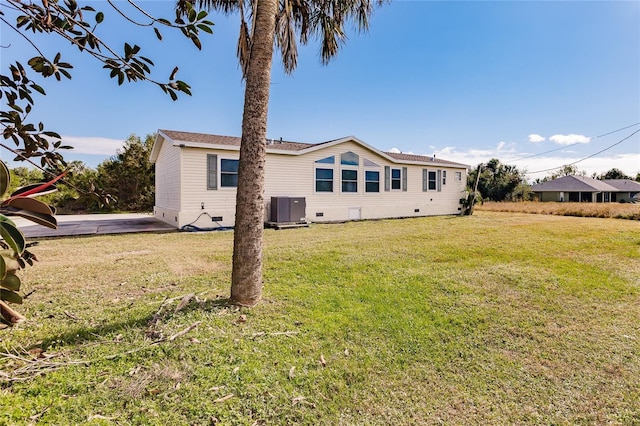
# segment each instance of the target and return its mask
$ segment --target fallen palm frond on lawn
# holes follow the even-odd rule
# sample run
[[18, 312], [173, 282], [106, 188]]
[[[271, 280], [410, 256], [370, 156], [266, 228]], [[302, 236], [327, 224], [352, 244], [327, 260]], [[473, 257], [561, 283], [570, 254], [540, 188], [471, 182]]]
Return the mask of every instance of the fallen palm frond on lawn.
[[[39, 376], [61, 369], [77, 366], [87, 366], [93, 363], [106, 360], [114, 360], [141, 352], [163, 343], [172, 342], [179, 338], [184, 336], [198, 327], [203, 321], [197, 321], [185, 328], [166, 337], [159, 330], [162, 321], [168, 320], [170, 316], [184, 310], [192, 300], [200, 304], [204, 302], [192, 293], [187, 295], [165, 299], [149, 322], [145, 334], [146, 338], [155, 338], [155, 340], [144, 339], [142, 346], [88, 360], [57, 360], [61, 358], [68, 358], [69, 354], [64, 352], [50, 353], [45, 352], [40, 346], [28, 350], [23, 348], [16, 349], [12, 352], [0, 352], [0, 361], [2, 361], [3, 369], [0, 373], [0, 382], [14, 382], [31, 380]], [[283, 332], [259, 332], [247, 334], [243, 337], [254, 339], [271, 336], [292, 336], [298, 334], [298, 331], [285, 331]], [[72, 319], [79, 319], [74, 315], [70, 315], [64, 310], [65, 315]], [[171, 308], [172, 303], [181, 300], [175, 308]], [[235, 312], [239, 311], [239, 307], [230, 305]], [[121, 342], [121, 337], [117, 336], [115, 343]], [[247, 321], [242, 319], [242, 314], [240, 322]]]
[[[0, 352], [0, 360], [5, 360], [4, 371], [0, 371], [0, 382], [24, 381], [64, 368], [75, 366], [86, 366], [99, 360], [81, 360], [51, 361], [54, 359], [68, 356], [64, 352], [48, 353], [38, 346], [28, 350], [22, 348], [13, 352]], [[147, 335], [153, 334], [151, 330], [156, 327], [160, 321], [168, 316], [165, 311], [171, 303], [180, 300], [173, 313], [183, 310], [191, 300], [198, 297], [191, 293], [185, 296], [177, 297], [164, 300], [159, 309], [149, 322]], [[184, 329], [166, 338], [162, 337], [156, 340], [148, 342], [140, 347], [102, 357], [103, 360], [111, 360], [145, 350], [152, 346], [165, 342], [171, 342], [195, 329], [202, 321], [197, 321]], [[74, 320], [79, 320], [77, 316], [64, 311], [65, 315]]]
[[61, 357], [65, 357], [65, 353], [46, 353], [39, 348], [36, 348], [29, 351], [25, 350], [21, 353], [17, 352], [12, 353], [6, 352], [0, 352], [0, 359], [4, 359], [3, 371], [0, 371], [0, 383], [5, 382], [25, 381], [30, 380], [38, 376], [52, 372], [62, 368], [81, 365], [87, 365], [87, 361], [76, 361], [72, 360], [62, 361], [56, 361], [55, 359]]

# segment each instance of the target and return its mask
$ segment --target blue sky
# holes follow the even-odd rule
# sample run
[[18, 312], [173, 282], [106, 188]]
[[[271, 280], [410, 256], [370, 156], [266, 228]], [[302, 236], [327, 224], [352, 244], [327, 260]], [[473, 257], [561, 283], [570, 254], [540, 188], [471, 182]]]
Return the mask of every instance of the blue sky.
[[[351, 33], [336, 59], [327, 66], [320, 65], [317, 42], [301, 48], [298, 68], [291, 77], [284, 74], [280, 60], [274, 62], [269, 114], [268, 137], [303, 142], [319, 142], [352, 135], [379, 149], [430, 155], [475, 166], [493, 157], [527, 171], [531, 180], [549, 175], [548, 169], [558, 168], [620, 143], [600, 154], [574, 165], [588, 173], [603, 173], [614, 166], [633, 176], [640, 171], [640, 132], [622, 141], [640, 128], [640, 60], [640, 1], [395, 1], [375, 11], [368, 34]], [[98, 62], [73, 50], [65, 41], [43, 39], [39, 45], [52, 55], [59, 50], [74, 67], [72, 81], [43, 81], [48, 96], [37, 99], [32, 118], [59, 132], [76, 149], [65, 156], [69, 159], [80, 159], [93, 166], [113, 154], [131, 133], [143, 137], [159, 128], [240, 136], [244, 90], [235, 54], [238, 17], [212, 14], [215, 34], [202, 36], [204, 49], [200, 52], [185, 38], [164, 29], [165, 41], [158, 42], [151, 31], [132, 26], [110, 12], [99, 34], [118, 49], [125, 40], [141, 45], [143, 55], [152, 58], [156, 64], [153, 76], [163, 81], [177, 64], [180, 78], [192, 85], [193, 97], [183, 96], [174, 103], [154, 85], [140, 83], [118, 86]], [[14, 60], [25, 62], [36, 53], [3, 25], [1, 58], [2, 71]], [[142, 1], [138, 2], [157, 16], [171, 17], [173, 1]], [[92, 2], [96, 8], [109, 12], [107, 2]], [[614, 134], [599, 136], [635, 124]], [[4, 151], [1, 158], [12, 157]]]

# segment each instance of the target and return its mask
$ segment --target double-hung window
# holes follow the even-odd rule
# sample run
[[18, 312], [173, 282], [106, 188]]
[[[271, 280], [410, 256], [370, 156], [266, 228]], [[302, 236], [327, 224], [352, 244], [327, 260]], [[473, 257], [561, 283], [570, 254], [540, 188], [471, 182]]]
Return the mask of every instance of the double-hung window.
[[358, 186], [357, 177], [357, 170], [347, 169], [342, 169], [342, 192], [349, 193], [354, 193], [358, 191], [357, 186]]
[[385, 166], [384, 170], [385, 178], [384, 190], [387, 191], [394, 190], [398, 190], [407, 191], [407, 167], [397, 168], [392, 168], [389, 166]]
[[238, 166], [239, 160], [231, 159], [220, 159], [220, 179], [221, 187], [238, 187]]
[[437, 175], [436, 171], [428, 171], [428, 189], [429, 191], [436, 190], [437, 188]]
[[333, 175], [334, 171], [333, 169], [319, 168], [315, 168], [315, 188], [316, 192], [333, 192], [333, 182], [334, 178]]
[[442, 189], [442, 185], [446, 185], [447, 181], [447, 172], [443, 170], [432, 170], [422, 169], [422, 191], [436, 191], [440, 192]]
[[423, 191], [433, 191], [438, 190], [438, 176], [440, 174], [435, 171], [431, 170], [423, 169]]
[[365, 192], [380, 192], [380, 171], [365, 171]]
[[[207, 154], [207, 190], [217, 190], [221, 187], [225, 187], [236, 188], [238, 185], [238, 166], [239, 160], [235, 159], [220, 159], [220, 163], [218, 164], [218, 154]], [[218, 177], [218, 171], [219, 173], [219, 180]]]
[[401, 188], [401, 178], [402, 176], [401, 169], [397, 169], [393, 168], [391, 170], [391, 189], [394, 190], [400, 190]]

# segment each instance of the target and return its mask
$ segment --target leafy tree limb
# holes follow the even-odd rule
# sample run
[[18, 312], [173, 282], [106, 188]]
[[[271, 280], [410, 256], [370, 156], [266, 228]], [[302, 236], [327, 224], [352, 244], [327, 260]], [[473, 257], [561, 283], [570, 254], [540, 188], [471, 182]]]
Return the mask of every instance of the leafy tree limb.
[[[115, 78], [120, 86], [125, 82], [147, 81], [158, 86], [175, 101], [179, 92], [191, 95], [191, 88], [186, 82], [176, 79], [178, 68], [172, 70], [166, 83], [151, 79], [152, 60], [140, 55], [141, 47], [134, 43], [124, 42], [122, 53], [118, 52], [97, 35], [97, 27], [105, 21], [105, 14], [89, 6], [79, 6], [75, 0], [42, 0], [40, 4], [23, 0], [1, 0], [0, 5], [0, 22], [26, 39], [38, 54], [27, 61], [30, 70], [44, 78], [54, 77], [58, 82], [63, 78], [71, 79], [72, 64], [63, 61], [60, 51], [52, 59], [48, 58], [29, 37], [29, 33], [55, 34], [104, 64], [103, 68], [108, 69], [110, 78]], [[0, 122], [3, 138], [12, 140], [18, 149], [15, 161], [31, 157], [41, 157], [41, 166], [59, 169], [65, 165], [62, 155], [57, 151], [70, 148], [62, 143], [59, 133], [47, 130], [42, 122], [35, 124], [27, 121], [34, 104], [33, 94], [47, 95], [43, 88], [30, 79], [27, 70], [19, 61], [9, 66], [10, 73], [0, 75], [0, 99], [4, 99], [6, 106], [0, 112]], [[185, 16], [177, 12], [173, 22], [162, 18], [154, 18], [131, 0], [127, 0], [149, 21], [145, 24], [152, 27], [158, 39], [162, 40], [161, 27], [169, 27], [181, 31], [197, 48], [201, 50], [200, 31], [211, 34], [213, 23], [207, 19], [206, 11], [197, 12], [189, 6]], [[112, 8], [123, 14], [114, 2], [109, 2]], [[13, 17], [15, 24], [10, 22], [9, 16]]]

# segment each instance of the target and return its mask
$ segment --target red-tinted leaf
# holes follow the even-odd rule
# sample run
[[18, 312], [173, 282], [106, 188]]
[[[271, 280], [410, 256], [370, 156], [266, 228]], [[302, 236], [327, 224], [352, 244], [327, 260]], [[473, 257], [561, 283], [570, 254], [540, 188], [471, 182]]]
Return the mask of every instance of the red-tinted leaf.
[[[29, 190], [21, 193], [20, 196], [26, 197], [37, 194], [51, 186], [56, 182], [64, 177], [64, 176], [69, 172], [65, 171], [55, 178], [51, 180], [48, 182], [40, 184], [32, 189]], [[12, 194], [12, 198], [16, 196], [14, 191], [14, 194]]]

